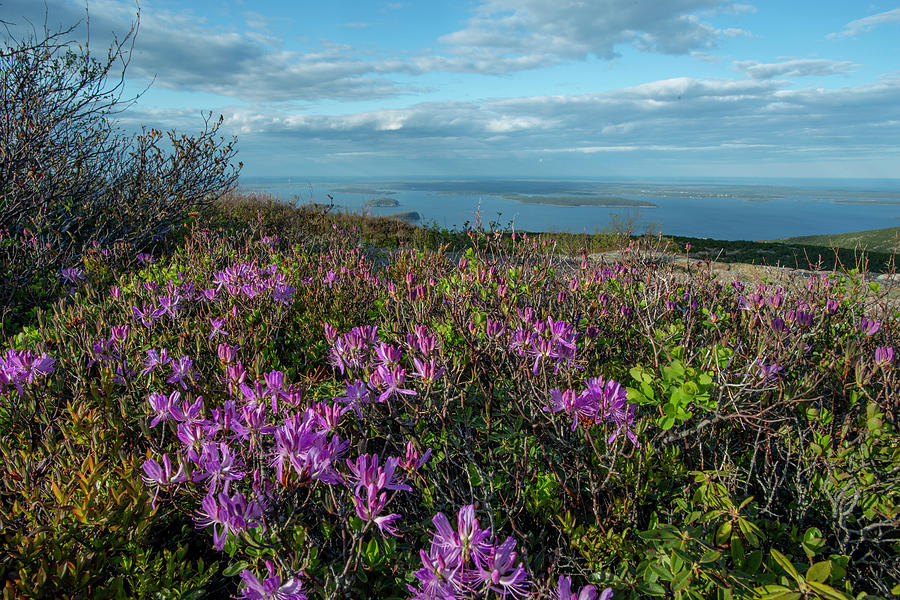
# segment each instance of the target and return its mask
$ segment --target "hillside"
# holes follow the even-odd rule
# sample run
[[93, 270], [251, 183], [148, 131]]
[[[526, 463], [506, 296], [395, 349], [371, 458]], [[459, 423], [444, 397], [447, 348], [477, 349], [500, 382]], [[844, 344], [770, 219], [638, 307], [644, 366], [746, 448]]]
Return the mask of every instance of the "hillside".
[[896, 254], [897, 250], [900, 245], [900, 226], [891, 228], [836, 234], [794, 237], [772, 240], [774, 242], [807, 246], [835, 247], [849, 249], [861, 248], [866, 250]]

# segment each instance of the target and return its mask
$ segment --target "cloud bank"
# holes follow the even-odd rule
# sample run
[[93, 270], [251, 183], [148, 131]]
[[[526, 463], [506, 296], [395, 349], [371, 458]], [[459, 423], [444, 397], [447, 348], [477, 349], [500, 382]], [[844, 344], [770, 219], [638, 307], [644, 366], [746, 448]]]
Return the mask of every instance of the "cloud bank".
[[712, 79], [674, 78], [604, 93], [422, 103], [407, 108], [367, 111], [344, 115], [316, 115], [272, 111], [264, 107], [240, 107], [225, 111], [227, 129], [241, 137], [242, 148], [276, 148], [284, 159], [337, 165], [354, 163], [361, 153], [412, 163], [454, 164], [477, 168], [479, 163], [495, 165], [506, 163], [520, 168], [544, 158], [582, 157], [597, 166], [613, 155], [628, 156], [630, 160], [652, 167], [659, 158], [673, 155], [714, 164], [720, 160], [839, 160], [845, 157], [899, 157], [894, 141], [900, 133], [900, 78], [887, 78], [876, 83], [830, 90], [818, 88], [788, 89], [783, 81], [768, 79]]
[[732, 64], [736, 69], [743, 72], [754, 79], [771, 79], [777, 77], [793, 78], [839, 74], [851, 72], [858, 66], [848, 61], [837, 61], [826, 59], [796, 59], [775, 63], [762, 63], [755, 61], [736, 61]]
[[858, 36], [872, 31], [877, 27], [884, 24], [895, 23], [900, 23], [900, 8], [897, 8], [852, 21], [846, 24], [841, 31], [832, 33], [827, 36], [832, 39], [837, 39]]

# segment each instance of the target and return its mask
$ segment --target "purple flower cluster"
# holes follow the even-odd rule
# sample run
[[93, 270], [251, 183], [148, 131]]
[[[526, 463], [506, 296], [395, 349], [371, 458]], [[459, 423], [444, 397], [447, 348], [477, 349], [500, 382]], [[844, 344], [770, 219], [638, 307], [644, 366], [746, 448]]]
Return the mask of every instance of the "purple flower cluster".
[[420, 557], [423, 566], [415, 574], [419, 587], [408, 586], [414, 600], [453, 600], [467, 597], [471, 593], [492, 591], [504, 597], [511, 595], [525, 598], [528, 593], [529, 577], [515, 550], [517, 541], [511, 536], [501, 543], [496, 544], [492, 538], [490, 528], [481, 528], [472, 504], [461, 508], [457, 517], [457, 526], [455, 530], [446, 515], [440, 511], [431, 519], [436, 528], [428, 551], [420, 549]]
[[268, 576], [261, 580], [252, 572], [246, 569], [241, 572], [240, 576], [243, 581], [237, 598], [244, 600], [306, 600], [307, 596], [302, 591], [302, 583], [299, 579], [292, 577], [283, 582], [281, 577], [275, 574], [275, 564], [271, 561], [266, 561], [266, 565]]
[[[229, 267], [213, 275], [213, 288], [201, 289], [189, 282], [182, 282], [182, 274], [178, 272], [178, 282], [168, 281], [164, 290], [160, 291], [158, 283], [151, 281], [144, 282], [144, 288], [155, 295], [151, 302], [131, 307], [131, 312], [134, 319], [149, 328], [162, 317], [167, 316], [174, 320], [185, 310], [190, 302], [212, 303], [221, 301], [220, 295], [223, 288], [228, 295], [250, 299], [266, 295], [273, 300], [287, 305], [291, 304], [295, 289], [286, 283], [288, 276], [279, 272], [275, 264], [262, 268], [250, 263], [241, 263]], [[217, 335], [231, 335], [224, 329], [225, 317], [208, 317], [212, 330], [209, 336], [210, 339]], [[115, 298], [122, 296], [119, 291]]]
[[149, 349], [145, 351], [146, 357], [143, 361], [144, 368], [140, 371], [140, 374], [146, 376], [153, 372], [158, 368], [164, 367], [170, 363], [171, 359], [168, 355], [166, 348], [159, 351], [153, 349]]
[[[353, 410], [362, 419], [362, 406], [374, 402], [384, 402], [398, 395], [415, 396], [417, 392], [406, 387], [407, 371], [401, 364], [404, 355], [403, 348], [378, 340], [378, 327], [368, 326], [355, 327], [345, 334], [339, 335], [332, 325], [324, 323], [325, 338], [332, 343], [328, 362], [345, 375], [359, 375], [346, 380], [346, 395], [334, 398], [335, 401], [343, 403]], [[427, 383], [433, 383], [444, 374], [445, 368], [439, 366], [435, 354], [438, 339], [423, 326], [416, 326], [405, 340], [414, 368], [411, 376]]]
[[248, 500], [243, 493], [238, 492], [230, 496], [225, 491], [215, 495], [210, 493], [202, 500], [201, 505], [194, 519], [198, 528], [213, 527], [213, 544], [216, 550], [221, 551], [224, 547], [229, 534], [236, 534], [252, 528], [260, 527], [263, 508], [257, 500]]
[[[142, 305], [141, 309], [136, 306], [131, 307], [132, 316], [144, 326], [149, 328], [158, 320], [165, 316], [176, 321], [180, 312], [185, 308], [186, 302], [202, 295], [195, 292], [193, 284], [177, 285], [170, 281], [166, 283], [166, 294], [158, 294], [154, 302], [150, 305]], [[156, 291], [155, 282], [145, 282], [145, 288], [152, 292]]]
[[612, 588], [606, 588], [599, 596], [596, 587], [592, 585], [587, 585], [581, 588], [579, 592], [572, 592], [572, 582], [570, 576], [560, 576], [557, 589], [555, 591], [555, 597], [559, 600], [610, 600], [613, 596], [613, 592]]
[[859, 327], [862, 333], [868, 337], [875, 335], [881, 328], [882, 324], [878, 321], [872, 318], [864, 318], [866, 317], [860, 319], [859, 323]]
[[172, 368], [172, 375], [167, 379], [167, 383], [180, 385], [184, 391], [188, 389], [188, 383], [193, 383], [195, 376], [192, 369], [193, 364], [193, 360], [185, 356], [175, 359], [174, 358], [168, 363]]
[[[163, 426], [173, 430], [180, 446], [175, 453], [163, 454], [143, 462], [143, 481], [152, 493], [152, 505], [155, 509], [160, 492], [186, 491], [195, 494], [199, 504], [194, 519], [197, 529], [211, 529], [213, 546], [221, 552], [230, 541], [251, 530], [278, 526], [272, 516], [284, 494], [315, 485], [346, 486], [356, 516], [386, 536], [401, 536], [396, 524], [401, 515], [387, 510], [393, 493], [411, 490], [404, 477], [415, 475], [431, 455], [430, 449], [421, 455], [413, 441], [406, 444], [405, 456], [381, 458], [378, 454], [364, 454], [354, 459], [342, 460], [351, 444], [335, 433], [344, 414], [368, 402], [378, 390], [380, 400], [412, 391], [401, 388], [405, 375], [399, 363], [403, 356], [402, 348], [378, 341], [376, 328], [359, 328], [350, 334], [351, 342], [362, 339], [369, 382], [347, 383], [347, 398], [314, 403], [300, 410], [300, 391], [287, 383], [282, 371], [271, 371], [254, 380], [237, 358], [237, 348], [221, 343], [216, 351], [225, 375], [219, 381], [229, 393], [217, 406], [207, 406], [202, 397], [193, 393], [199, 386], [191, 357], [170, 358], [166, 349], [145, 350], [144, 374], [172, 368], [172, 375], [165, 379], [170, 389], [150, 394], [151, 427]], [[274, 563], [267, 563], [267, 577], [244, 569], [238, 597], [252, 599], [306, 599], [296, 572], [286, 577], [278, 572]], [[422, 357], [436, 347], [436, 340], [421, 328], [408, 341]], [[502, 551], [490, 560], [510, 559]]]
[[[751, 313], [751, 320], [757, 325], [767, 323], [772, 331], [779, 333], [789, 332], [792, 328], [802, 330], [810, 329], [815, 325], [818, 308], [805, 301], [796, 302], [792, 309], [785, 306], [784, 288], [778, 288], [769, 295], [768, 285], [758, 284], [755, 293], [745, 295], [741, 294], [737, 296], [737, 309]], [[829, 299], [824, 308], [825, 314], [833, 314], [837, 309], [837, 303]], [[732, 284], [734, 290], [742, 293], [744, 286], [736, 287]]]
[[160, 489], [165, 489], [188, 480], [183, 468], [180, 464], [177, 469], [173, 468], [172, 462], [168, 454], [163, 454], [161, 458], [161, 462], [151, 459], [146, 460], [142, 466], [144, 473], [142, 479], [146, 485], [150, 486], [154, 490], [154, 494], [151, 504], [155, 510], [158, 493]]
[[63, 268], [60, 273], [63, 281], [73, 286], [77, 286], [80, 282], [85, 280], [85, 273], [83, 269], [78, 267]]
[[289, 305], [293, 302], [292, 297], [295, 289], [286, 283], [287, 279], [285, 274], [279, 272], [276, 264], [261, 268], [254, 263], [239, 263], [216, 273], [212, 279], [217, 291], [224, 288], [229, 295], [235, 297], [240, 296], [249, 299], [268, 293], [271, 298], [278, 302]]
[[762, 378], [764, 382], [769, 382], [775, 380], [783, 369], [776, 361], [768, 365], [761, 360], [757, 361], [758, 371], [758, 376]]
[[411, 491], [410, 487], [396, 479], [395, 474], [400, 460], [394, 457], [387, 458], [383, 466], [379, 464], [379, 455], [363, 454], [354, 461], [346, 460], [351, 475], [346, 478], [348, 486], [354, 489], [353, 500], [357, 516], [365, 522], [373, 522], [379, 529], [382, 535], [389, 534], [401, 538], [393, 524], [402, 515], [396, 514], [381, 515], [388, 501], [386, 490], [396, 490]]
[[[221, 549], [230, 533], [237, 533], [262, 524], [261, 518], [271, 491], [262, 483], [265, 478], [259, 469], [253, 470], [250, 496], [232, 490], [246, 481], [251, 473], [248, 453], [255, 452], [269, 458], [268, 466], [274, 469], [275, 481], [284, 486], [321, 481], [328, 484], [340, 484], [344, 481], [334, 467], [349, 445], [336, 435], [328, 435], [337, 427], [340, 417], [347, 409], [340, 405], [325, 403], [314, 404], [301, 413], [292, 413], [299, 400], [299, 393], [293, 385], [286, 386], [283, 372], [274, 371], [264, 374], [263, 379], [245, 383], [247, 374], [240, 362], [225, 367], [229, 373], [229, 397], [220, 405], [207, 409], [201, 396], [182, 399], [182, 393], [187, 391], [186, 381], [193, 381], [192, 361], [188, 356], [169, 361], [167, 351], [150, 350], [147, 354], [145, 371], [149, 372], [169, 362], [174, 374], [165, 381], [177, 388], [169, 393], [152, 393], [148, 400], [152, 414], [151, 428], [165, 422], [171, 424], [182, 446], [175, 458], [164, 454], [159, 461], [149, 458], [144, 464], [144, 482], [154, 490], [154, 506], [159, 491], [190, 483], [201, 486], [205, 493], [196, 523], [200, 527], [213, 527], [214, 547]], [[218, 352], [233, 361], [234, 348], [226, 347]]]
[[611, 444], [622, 432], [635, 446], [641, 446], [633, 429], [636, 405], [628, 403], [626, 389], [612, 379], [604, 381], [602, 377], [587, 379], [585, 389], [579, 393], [573, 390], [560, 391], [558, 387], [551, 390], [551, 404], [543, 410], [555, 413], [565, 412], [573, 416], [572, 430], [574, 431], [579, 423], [585, 427], [604, 422], [612, 424], [614, 429], [606, 441]]
[[895, 353], [894, 348], [889, 346], [890, 347], [876, 347], [875, 354], [875, 363], [884, 367], [891, 366], [895, 359]]
[[[342, 375], [347, 371], [352, 370], [357, 371], [365, 369], [369, 364], [371, 349], [378, 337], [377, 327], [371, 326], [355, 327], [345, 334], [330, 340], [333, 344], [330, 354], [329, 363], [339, 369]], [[332, 332], [333, 328], [326, 327], [326, 337]]]
[[293, 470], [301, 484], [308, 483], [314, 480], [321, 481], [327, 484], [339, 484], [343, 482], [341, 475], [334, 468], [335, 463], [347, 450], [350, 442], [342, 441], [336, 434], [329, 438], [327, 434], [331, 427], [325, 418], [310, 407], [302, 414], [285, 416], [283, 424], [274, 430], [274, 446], [270, 454], [270, 466], [275, 468], [276, 480], [283, 485], [287, 485], [291, 482], [290, 472], [286, 467]]
[[6, 393], [7, 389], [11, 386], [15, 387], [20, 395], [24, 392], [23, 384], [30, 385], [54, 371], [55, 359], [44, 353], [38, 354], [30, 350], [19, 350], [11, 349], [0, 355], [0, 394]]
[[[579, 334], [573, 324], [562, 320], [554, 320], [551, 316], [545, 320], [536, 318], [531, 307], [523, 309], [517, 309], [519, 318], [522, 324], [512, 332], [508, 348], [519, 356], [533, 358], [532, 369], [533, 374], [537, 374], [542, 363], [553, 361], [555, 373], [563, 364], [570, 365], [575, 361], [577, 348], [576, 344]], [[493, 324], [492, 329], [497, 332], [497, 326]]]

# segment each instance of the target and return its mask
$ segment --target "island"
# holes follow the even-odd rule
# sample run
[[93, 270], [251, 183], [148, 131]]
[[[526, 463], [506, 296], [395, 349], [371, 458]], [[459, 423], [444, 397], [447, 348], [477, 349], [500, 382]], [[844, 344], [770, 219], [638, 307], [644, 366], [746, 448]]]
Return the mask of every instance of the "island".
[[366, 201], [365, 206], [370, 207], [396, 207], [400, 205], [400, 204], [396, 199], [388, 197], [379, 197]]
[[557, 206], [589, 206], [643, 208], [658, 208], [658, 205], [651, 202], [617, 197], [593, 196], [550, 196], [530, 195], [504, 194], [502, 198], [528, 204], [537, 204]]

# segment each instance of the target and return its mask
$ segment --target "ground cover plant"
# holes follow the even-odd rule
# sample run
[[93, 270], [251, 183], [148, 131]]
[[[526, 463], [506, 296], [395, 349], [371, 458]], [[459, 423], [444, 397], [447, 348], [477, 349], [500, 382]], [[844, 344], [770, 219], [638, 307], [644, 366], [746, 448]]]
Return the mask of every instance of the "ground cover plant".
[[464, 251], [428, 250], [425, 244], [378, 249], [362, 236], [387, 226], [308, 207], [294, 211], [250, 200], [230, 203], [178, 231], [170, 253], [134, 255], [128, 269], [91, 271], [78, 264], [54, 276], [67, 281], [66, 295], [4, 340], [0, 362], [0, 524], [3, 536], [1, 566], [5, 597], [308, 598], [885, 598], [900, 590], [900, 448], [897, 443], [899, 309], [879, 286], [848, 273], [819, 273], [779, 287], [761, 282], [724, 283], [702, 261], [685, 270], [657, 261], [646, 243], [627, 240], [617, 260], [562, 259], [551, 237], [469, 230]]

